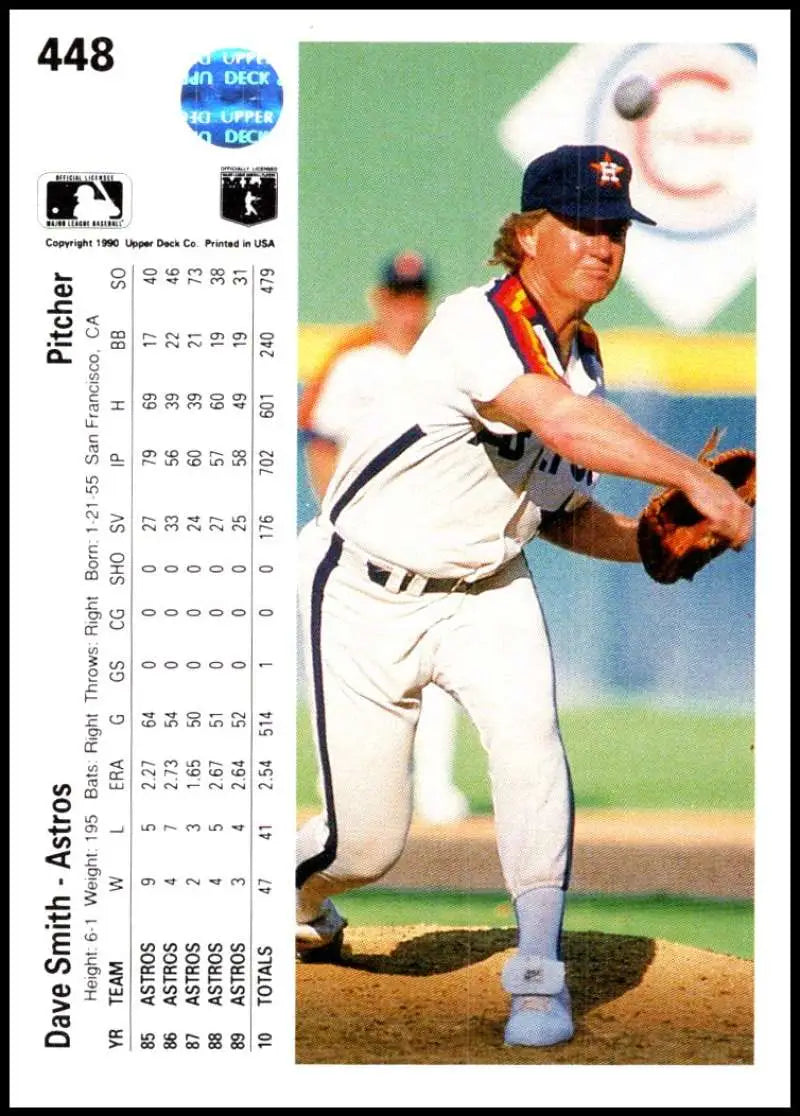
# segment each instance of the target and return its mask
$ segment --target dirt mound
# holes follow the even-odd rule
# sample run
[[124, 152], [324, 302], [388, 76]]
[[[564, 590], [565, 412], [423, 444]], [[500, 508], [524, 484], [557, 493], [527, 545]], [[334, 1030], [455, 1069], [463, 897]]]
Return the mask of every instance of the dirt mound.
[[575, 1013], [576, 1035], [570, 1043], [539, 1050], [502, 1045], [508, 1000], [500, 985], [500, 971], [515, 943], [514, 929], [465, 929], [415, 926], [351, 928], [347, 932], [347, 948], [341, 964], [297, 964], [297, 1063], [362, 1064], [498, 1064], [511, 1063], [709, 1065], [753, 1063], [753, 962], [648, 938], [594, 933], [566, 933], [563, 950]]

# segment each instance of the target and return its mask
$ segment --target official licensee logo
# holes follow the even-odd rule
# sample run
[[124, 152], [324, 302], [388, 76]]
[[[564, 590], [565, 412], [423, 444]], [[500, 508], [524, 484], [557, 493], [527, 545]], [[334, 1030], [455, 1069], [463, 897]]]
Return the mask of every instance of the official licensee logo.
[[90, 228], [101, 229], [118, 228], [129, 224], [131, 209], [131, 183], [127, 175], [107, 172], [50, 173], [40, 176], [38, 187], [38, 214], [40, 223], [48, 228]]
[[220, 211], [222, 218], [247, 226], [274, 219], [277, 215], [277, 168], [269, 167], [242, 168], [238, 167], [222, 167], [220, 176], [221, 206]]

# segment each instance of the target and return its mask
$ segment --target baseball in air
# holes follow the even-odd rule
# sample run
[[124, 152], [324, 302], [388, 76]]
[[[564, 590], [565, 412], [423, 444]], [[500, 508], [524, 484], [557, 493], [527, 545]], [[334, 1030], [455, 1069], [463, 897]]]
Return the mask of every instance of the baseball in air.
[[634, 120], [646, 117], [654, 110], [658, 98], [657, 89], [653, 82], [644, 75], [637, 74], [629, 77], [620, 83], [614, 94], [613, 103], [620, 116], [627, 120]]

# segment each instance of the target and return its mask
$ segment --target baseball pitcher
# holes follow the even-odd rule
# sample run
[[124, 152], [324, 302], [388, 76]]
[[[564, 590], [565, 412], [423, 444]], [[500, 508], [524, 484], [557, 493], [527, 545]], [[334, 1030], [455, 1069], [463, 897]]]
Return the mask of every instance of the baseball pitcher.
[[411, 756], [422, 688], [432, 681], [454, 696], [475, 722], [488, 755], [499, 857], [518, 925], [518, 949], [503, 971], [503, 986], [511, 997], [505, 1043], [544, 1047], [571, 1039], [574, 1027], [560, 944], [565, 892], [569, 882], [573, 821], [570, 773], [559, 731], [549, 638], [523, 548], [534, 536], [596, 559], [639, 562], [638, 520], [606, 509], [594, 497], [596, 479], [603, 472], [678, 490], [724, 546], [742, 547], [752, 535], [752, 509], [720, 472], [656, 439], [605, 399], [599, 340], [584, 318], [592, 306], [608, 296], [620, 276], [630, 224], [653, 222], [630, 203], [630, 160], [618, 150], [595, 145], [560, 147], [535, 159], [524, 172], [520, 210], [502, 223], [491, 262], [504, 267], [503, 277], [445, 298], [407, 359], [407, 391], [348, 440], [317, 516], [300, 535], [301, 597], [324, 808], [297, 836], [297, 948], [300, 958], [339, 948], [344, 924], [330, 897], [382, 877], [403, 851], [412, 811]]

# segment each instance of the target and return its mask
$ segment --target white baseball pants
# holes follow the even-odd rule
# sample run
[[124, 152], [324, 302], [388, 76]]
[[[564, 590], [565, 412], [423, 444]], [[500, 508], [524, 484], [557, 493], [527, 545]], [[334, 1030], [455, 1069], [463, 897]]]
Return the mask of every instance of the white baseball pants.
[[455, 697], [474, 721], [488, 756], [499, 856], [508, 891], [513, 898], [535, 887], [567, 887], [571, 856], [573, 809], [569, 770], [558, 727], [551, 650], [541, 608], [524, 558], [521, 554], [500, 571], [464, 591], [424, 593], [394, 592], [368, 579], [364, 557], [312, 522], [299, 535], [299, 562], [301, 610], [314, 730], [324, 799], [324, 811], [304, 825], [297, 835], [297, 882], [300, 917], [314, 917], [323, 898], [380, 879], [403, 852], [412, 815], [412, 752], [422, 687], [431, 680]]

